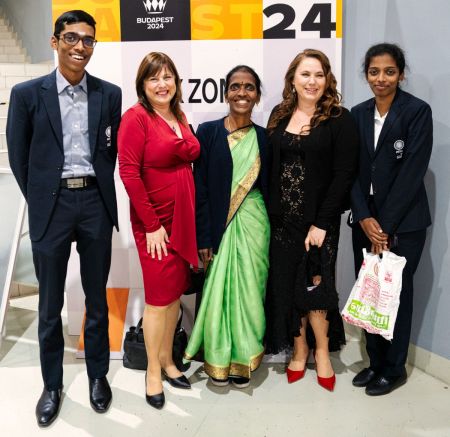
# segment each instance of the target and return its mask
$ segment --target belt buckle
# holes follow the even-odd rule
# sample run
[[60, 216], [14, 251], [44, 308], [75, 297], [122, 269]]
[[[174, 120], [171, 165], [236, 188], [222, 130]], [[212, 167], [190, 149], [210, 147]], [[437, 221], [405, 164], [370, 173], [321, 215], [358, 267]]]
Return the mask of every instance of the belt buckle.
[[73, 178], [67, 179], [67, 188], [71, 189], [82, 188], [85, 186], [85, 181], [83, 177], [79, 177], [81, 178]]

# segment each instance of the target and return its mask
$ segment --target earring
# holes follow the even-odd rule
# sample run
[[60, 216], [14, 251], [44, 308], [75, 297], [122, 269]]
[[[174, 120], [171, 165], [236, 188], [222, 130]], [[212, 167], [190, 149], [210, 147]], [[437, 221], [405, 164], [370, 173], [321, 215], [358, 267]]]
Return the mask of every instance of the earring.
[[292, 88], [292, 94], [296, 94], [296, 90], [294, 86]]

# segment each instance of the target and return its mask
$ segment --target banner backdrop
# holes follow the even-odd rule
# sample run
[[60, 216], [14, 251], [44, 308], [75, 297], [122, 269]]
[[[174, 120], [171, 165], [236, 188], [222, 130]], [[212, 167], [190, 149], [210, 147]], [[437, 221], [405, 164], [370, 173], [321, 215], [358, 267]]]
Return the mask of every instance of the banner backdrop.
[[[136, 103], [134, 82], [138, 66], [145, 55], [152, 51], [163, 51], [173, 59], [183, 81], [183, 109], [194, 129], [203, 121], [220, 118], [226, 115], [227, 107], [224, 101], [224, 77], [229, 70], [239, 64], [246, 64], [255, 69], [262, 79], [263, 93], [261, 101], [254, 111], [254, 122], [265, 126], [272, 108], [280, 101], [284, 77], [288, 65], [297, 53], [306, 48], [320, 49], [327, 54], [339, 84], [341, 74], [342, 0], [128, 0], [53, 0], [53, 22], [62, 12], [73, 9], [82, 9], [93, 15], [97, 22], [97, 45], [88, 67], [90, 73], [121, 86], [123, 93], [123, 111]], [[117, 175], [116, 180], [118, 195], [121, 232], [113, 237], [113, 261], [109, 283], [109, 287], [128, 287], [132, 290], [142, 290], [142, 278], [133, 239], [129, 230], [128, 199]], [[67, 285], [69, 308], [78, 313], [70, 332], [79, 333], [84, 306], [76, 259], [72, 258]], [[135, 318], [141, 308], [126, 316]]]

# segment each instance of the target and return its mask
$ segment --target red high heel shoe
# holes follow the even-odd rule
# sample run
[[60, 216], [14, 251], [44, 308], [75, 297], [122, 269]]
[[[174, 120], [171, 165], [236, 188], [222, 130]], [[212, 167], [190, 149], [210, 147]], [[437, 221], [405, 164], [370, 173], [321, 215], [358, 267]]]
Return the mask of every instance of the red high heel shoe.
[[[336, 378], [335, 373], [330, 377], [320, 377], [317, 372], [317, 361], [316, 361], [315, 366], [316, 371], [317, 375], [317, 380], [319, 385], [328, 390], [331, 392], [334, 391], [335, 384], [336, 382]], [[314, 355], [314, 359], [316, 360], [315, 352]]]
[[305, 367], [303, 370], [298, 371], [292, 370], [288, 368], [286, 370], [287, 379], [289, 384], [293, 383], [303, 378], [305, 374], [306, 368], [306, 364]]
[[328, 390], [332, 392], [334, 389], [336, 381], [336, 377], [334, 373], [331, 377], [319, 377], [321, 376], [317, 375], [317, 380], [319, 385]]

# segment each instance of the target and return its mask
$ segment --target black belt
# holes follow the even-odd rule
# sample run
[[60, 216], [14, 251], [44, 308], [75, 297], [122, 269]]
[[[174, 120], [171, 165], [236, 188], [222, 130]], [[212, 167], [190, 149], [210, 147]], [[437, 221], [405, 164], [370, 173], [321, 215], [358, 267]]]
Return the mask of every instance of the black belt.
[[82, 176], [84, 177], [68, 178], [61, 179], [60, 186], [60, 187], [70, 189], [79, 189], [87, 187], [87, 186], [96, 185], [97, 183], [96, 177], [90, 176]]

